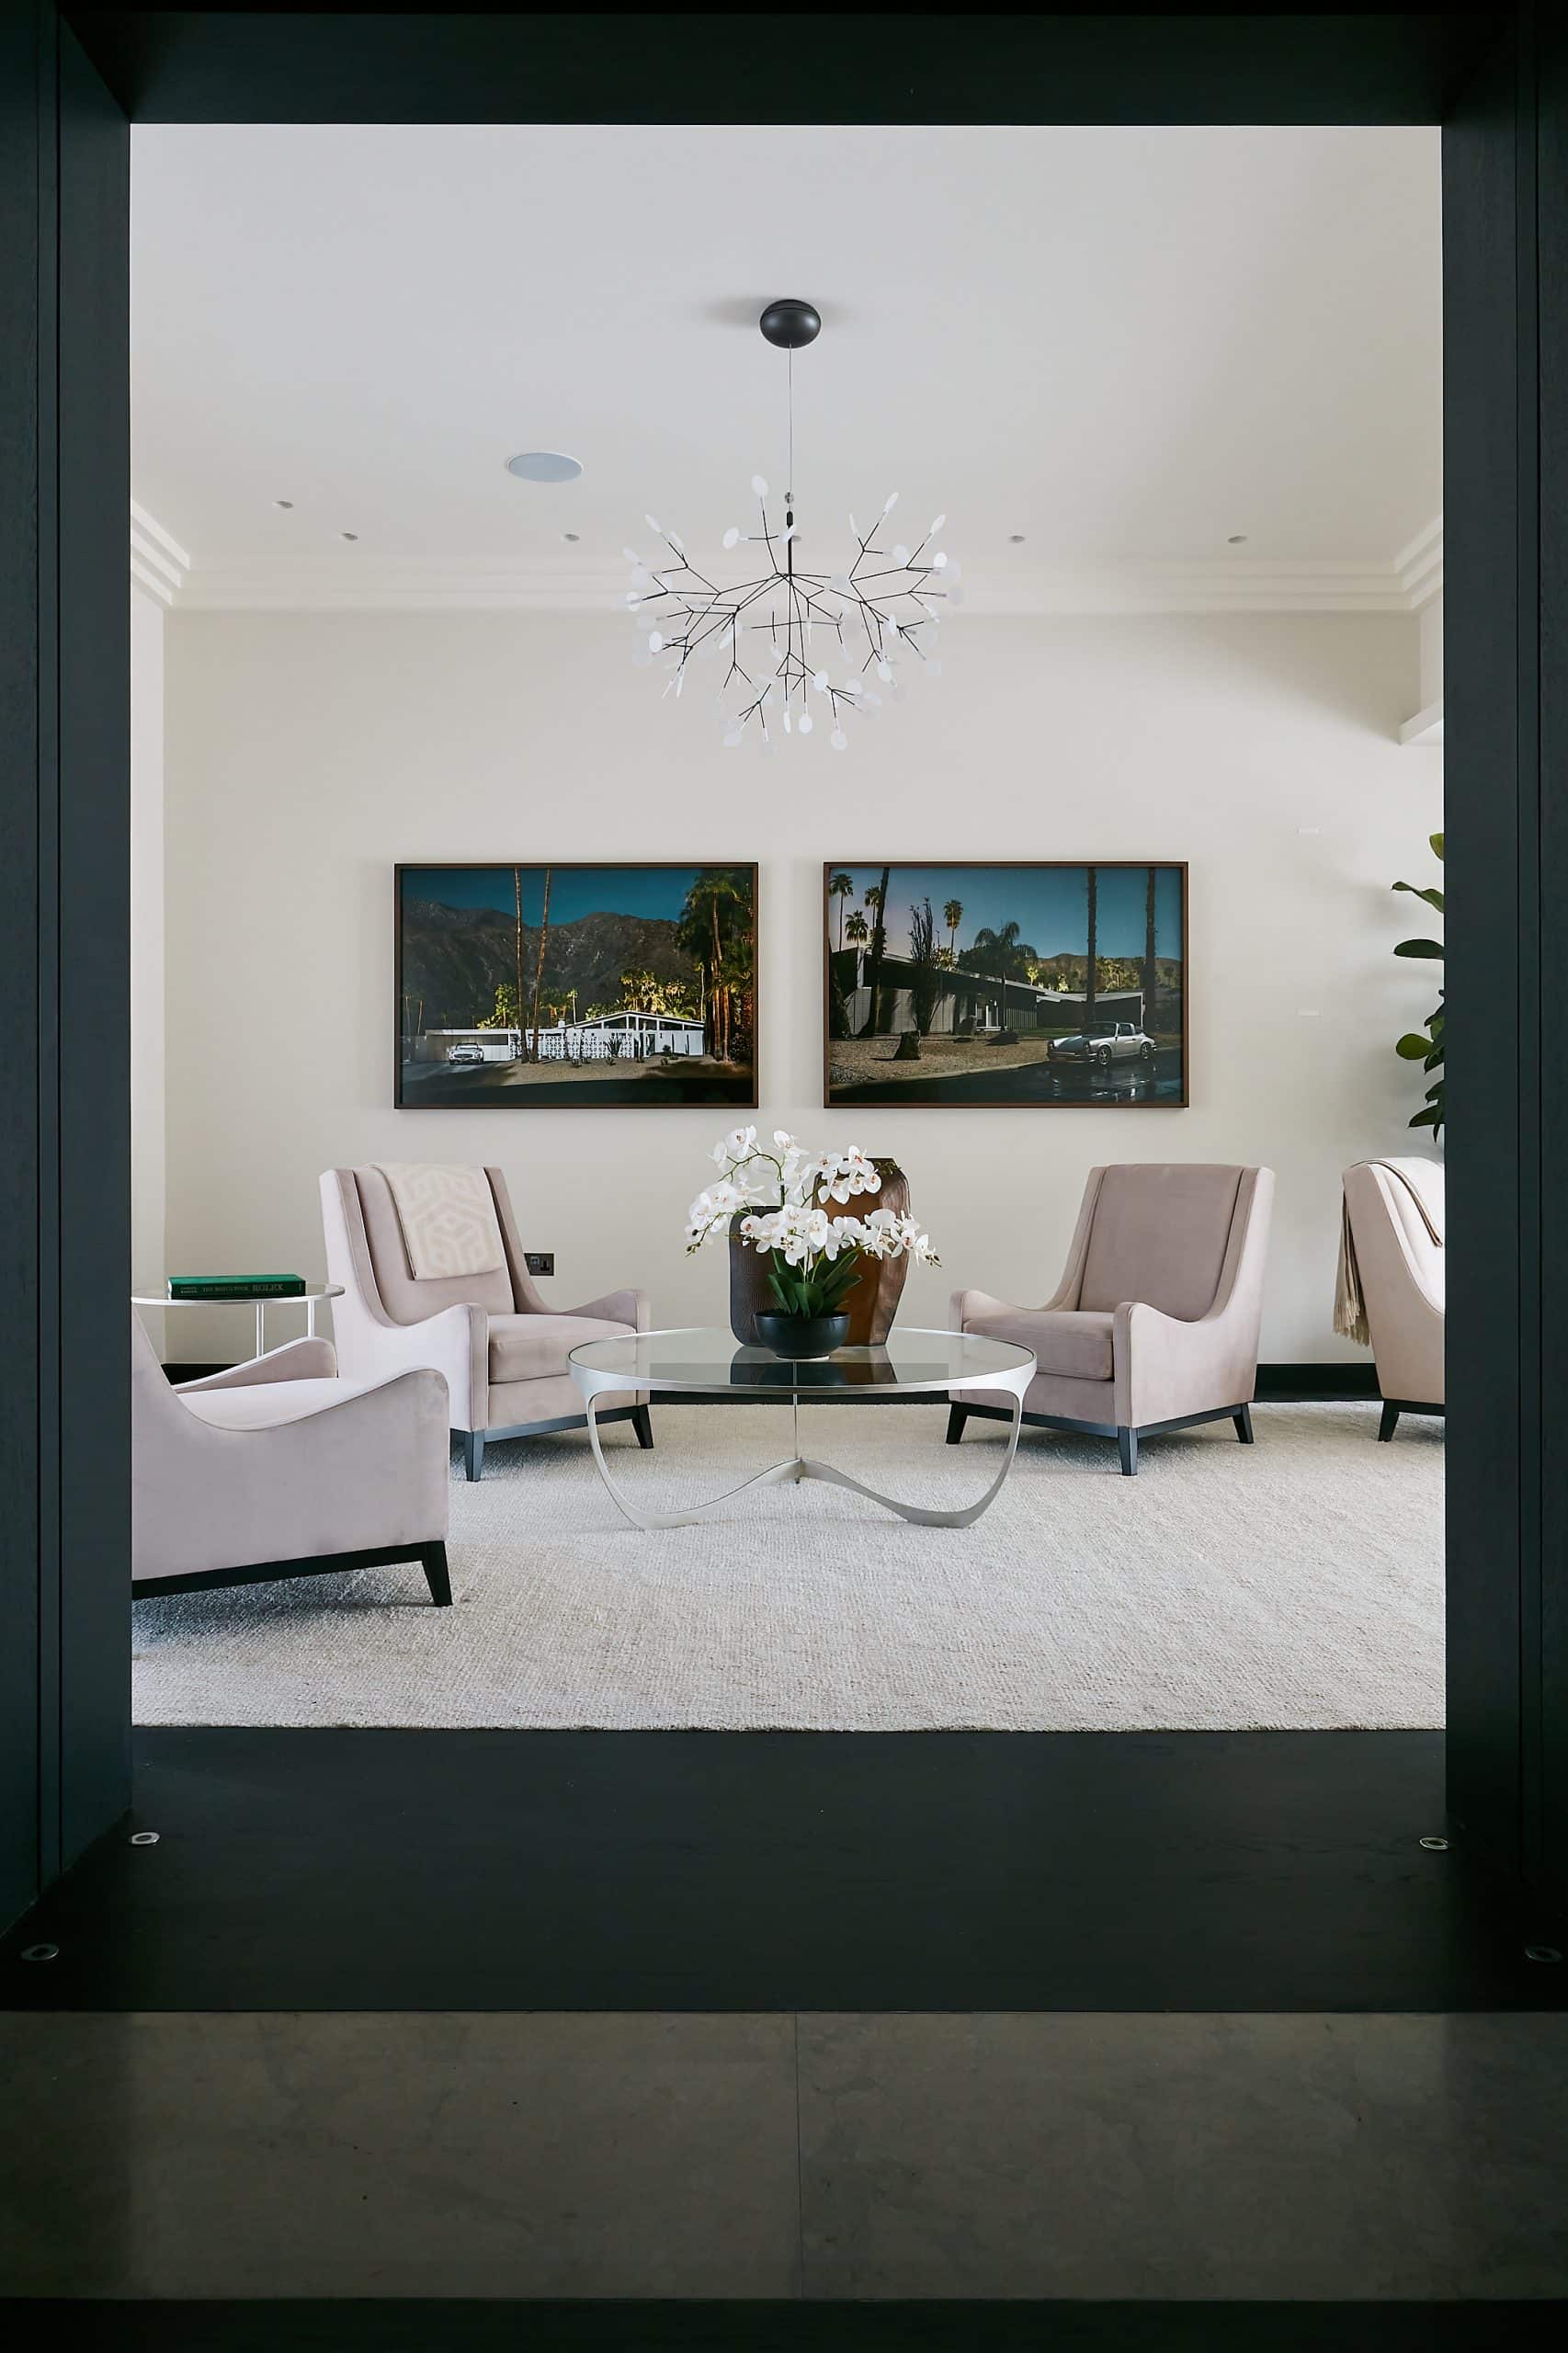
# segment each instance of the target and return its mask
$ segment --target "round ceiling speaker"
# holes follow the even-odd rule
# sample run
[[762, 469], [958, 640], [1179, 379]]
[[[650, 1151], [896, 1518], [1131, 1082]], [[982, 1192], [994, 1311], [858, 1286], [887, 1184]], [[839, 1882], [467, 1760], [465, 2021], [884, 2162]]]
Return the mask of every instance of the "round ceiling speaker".
[[506, 461], [507, 471], [518, 479], [543, 483], [561, 483], [577, 479], [584, 471], [581, 461], [567, 454], [551, 451], [529, 451], [514, 455]]

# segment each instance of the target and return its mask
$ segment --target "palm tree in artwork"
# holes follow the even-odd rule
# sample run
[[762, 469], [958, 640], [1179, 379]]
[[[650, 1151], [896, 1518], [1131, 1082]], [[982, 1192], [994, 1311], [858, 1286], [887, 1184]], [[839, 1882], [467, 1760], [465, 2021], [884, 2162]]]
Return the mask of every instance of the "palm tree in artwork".
[[943, 911], [943, 921], [949, 931], [949, 951], [955, 963], [957, 957], [956, 941], [958, 929], [963, 918], [963, 904], [956, 898], [951, 898], [945, 904]]
[[844, 902], [853, 893], [854, 885], [852, 876], [840, 870], [831, 876], [827, 886], [829, 898], [838, 900], [838, 948], [841, 951], [844, 946], [846, 912]]
[[676, 945], [692, 959], [703, 981], [701, 1017], [705, 1024], [705, 1051], [719, 1062], [733, 1059], [735, 1051], [750, 1053], [755, 976], [752, 900], [749, 870], [711, 868], [700, 870], [688, 890], [676, 932]]
[[520, 879], [520, 868], [514, 866], [516, 919], [516, 999], [518, 1028], [518, 1059], [527, 1060], [527, 1042], [522, 1033], [522, 1011], [524, 1001], [523, 963], [523, 928]]
[[540, 926], [533, 984], [531, 1029], [532, 1033], [531, 1058], [537, 1061], [539, 1057], [539, 1041], [540, 995], [548, 934], [551, 876], [551, 869], [547, 866], [543, 870], [543, 892]]
[[1158, 980], [1156, 943], [1156, 870], [1152, 864], [1148, 870], [1145, 899], [1145, 945], [1142, 973], [1143, 1008], [1143, 1029], [1152, 1032], [1155, 1017], [1155, 998]]
[[851, 946], [859, 946], [864, 944], [869, 937], [869, 929], [864, 916], [858, 910], [853, 910], [848, 914], [845, 927], [845, 935]]
[[1091, 865], [1086, 870], [1086, 939], [1085, 1029], [1091, 1027], [1095, 1017], [1097, 992], [1097, 870]]
[[884, 915], [892, 869], [883, 868], [880, 884], [867, 889], [863, 895], [865, 904], [874, 911], [868, 980], [869, 994], [869, 1012], [861, 1034], [878, 1034], [883, 962], [885, 951], [885, 929]]

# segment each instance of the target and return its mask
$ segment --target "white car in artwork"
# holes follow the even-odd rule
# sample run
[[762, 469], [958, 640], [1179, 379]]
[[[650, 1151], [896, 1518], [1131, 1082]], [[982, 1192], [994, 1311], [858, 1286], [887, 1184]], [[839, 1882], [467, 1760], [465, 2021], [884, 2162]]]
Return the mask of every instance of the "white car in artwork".
[[449, 1051], [446, 1058], [449, 1064], [469, 1065], [483, 1064], [486, 1059], [483, 1048], [477, 1044], [466, 1043], [453, 1046]]
[[1119, 1062], [1134, 1061], [1145, 1065], [1153, 1064], [1155, 1055], [1154, 1043], [1136, 1022], [1119, 1020], [1094, 1025], [1082, 1032], [1051, 1040], [1047, 1047], [1048, 1062], [1066, 1062], [1108, 1067]]

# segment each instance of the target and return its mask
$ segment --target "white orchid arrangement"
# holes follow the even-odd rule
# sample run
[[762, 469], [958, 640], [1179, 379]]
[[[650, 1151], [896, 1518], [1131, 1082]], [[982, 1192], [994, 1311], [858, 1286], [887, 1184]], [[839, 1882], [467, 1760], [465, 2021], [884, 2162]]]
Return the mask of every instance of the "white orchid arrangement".
[[938, 1266], [940, 1259], [915, 1218], [879, 1207], [862, 1216], [831, 1217], [826, 1207], [880, 1192], [881, 1178], [875, 1165], [857, 1145], [826, 1154], [811, 1151], [785, 1131], [775, 1131], [772, 1152], [758, 1142], [755, 1125], [734, 1130], [712, 1148], [720, 1179], [696, 1197], [687, 1213], [687, 1251], [694, 1252], [739, 1215], [742, 1239], [769, 1258], [769, 1285], [782, 1313], [812, 1318], [834, 1314], [862, 1273], [862, 1261], [906, 1256], [919, 1265]]

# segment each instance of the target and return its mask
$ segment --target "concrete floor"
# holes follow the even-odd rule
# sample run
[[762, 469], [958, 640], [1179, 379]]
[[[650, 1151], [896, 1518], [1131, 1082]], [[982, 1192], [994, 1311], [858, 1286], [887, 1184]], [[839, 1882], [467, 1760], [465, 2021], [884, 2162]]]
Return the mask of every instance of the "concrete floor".
[[0, 2014], [0, 2294], [93, 2297], [1533, 2299], [1568, 2295], [1568, 2019], [1553, 2015], [1141, 2014], [828, 2015], [37, 2012]]

